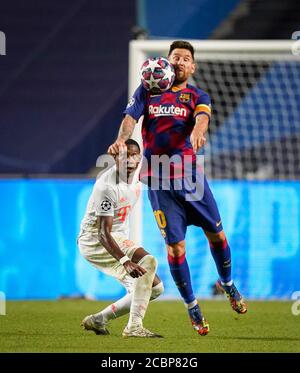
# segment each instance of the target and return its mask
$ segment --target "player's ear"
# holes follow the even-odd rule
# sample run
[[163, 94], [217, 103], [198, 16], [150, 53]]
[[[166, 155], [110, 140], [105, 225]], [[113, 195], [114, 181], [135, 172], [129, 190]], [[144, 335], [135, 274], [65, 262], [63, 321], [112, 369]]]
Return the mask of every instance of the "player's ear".
[[192, 75], [195, 71], [196, 69], [196, 64], [197, 63], [193, 62], [192, 67], [192, 73], [191, 71]]

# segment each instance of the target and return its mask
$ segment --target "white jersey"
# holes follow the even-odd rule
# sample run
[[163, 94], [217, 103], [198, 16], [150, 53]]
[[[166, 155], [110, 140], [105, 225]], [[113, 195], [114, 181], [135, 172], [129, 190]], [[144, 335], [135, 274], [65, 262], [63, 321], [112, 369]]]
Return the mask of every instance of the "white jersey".
[[129, 234], [129, 221], [128, 216], [139, 196], [141, 188], [141, 183], [137, 181], [133, 181], [130, 185], [121, 180], [117, 180], [116, 165], [103, 173], [95, 183], [92, 193], [89, 199], [85, 214], [81, 224], [81, 231], [91, 232], [94, 235], [98, 235], [97, 216], [113, 216], [112, 233], [120, 233], [128, 238]]

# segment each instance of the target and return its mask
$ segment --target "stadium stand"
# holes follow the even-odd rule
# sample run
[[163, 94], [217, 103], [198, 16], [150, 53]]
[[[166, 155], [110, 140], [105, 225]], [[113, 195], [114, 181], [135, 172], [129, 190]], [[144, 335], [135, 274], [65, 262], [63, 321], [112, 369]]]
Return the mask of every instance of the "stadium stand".
[[119, 2], [117, 8], [115, 2], [105, 2], [94, 0], [66, 0], [59, 2], [29, 0], [25, 2], [14, 0], [1, 3], [0, 24], [1, 30], [6, 33], [7, 55], [0, 58], [0, 173], [34, 174], [39, 173], [85, 173], [93, 166], [98, 155], [105, 151], [117, 132], [123, 108], [127, 101], [128, 69], [128, 43], [131, 38], [130, 30], [135, 21], [134, 1]]

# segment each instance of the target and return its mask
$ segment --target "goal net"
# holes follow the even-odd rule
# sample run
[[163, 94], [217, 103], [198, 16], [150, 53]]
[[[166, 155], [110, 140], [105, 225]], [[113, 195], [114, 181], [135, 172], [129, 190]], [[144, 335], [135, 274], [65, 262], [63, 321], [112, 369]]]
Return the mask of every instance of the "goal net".
[[[208, 177], [218, 179], [298, 179], [300, 175], [300, 60], [299, 56], [294, 56], [291, 51], [292, 41], [191, 41], [195, 49], [196, 71], [191, 82], [208, 93], [212, 100], [212, 118], [207, 136], [208, 143], [205, 147], [205, 171]], [[170, 45], [172, 41], [137, 40], [130, 43], [130, 60], [129, 89], [131, 94], [139, 83], [139, 69], [145, 59], [151, 56], [166, 56]], [[139, 137], [139, 128], [134, 135]]]

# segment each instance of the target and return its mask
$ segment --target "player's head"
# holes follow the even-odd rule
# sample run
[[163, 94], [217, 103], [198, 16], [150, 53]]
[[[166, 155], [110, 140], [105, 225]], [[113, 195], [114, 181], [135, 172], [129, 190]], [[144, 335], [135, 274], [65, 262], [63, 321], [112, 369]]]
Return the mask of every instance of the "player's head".
[[193, 74], [195, 70], [194, 53], [194, 48], [190, 43], [186, 41], [179, 40], [173, 42], [170, 46], [168, 57], [169, 61], [174, 65], [176, 76], [175, 82], [181, 83], [187, 81], [189, 77]]
[[118, 154], [116, 157], [116, 163], [118, 171], [123, 172], [127, 174], [127, 178], [131, 174], [135, 172], [139, 165], [141, 158], [140, 146], [139, 145], [136, 141], [132, 139], [128, 139], [125, 143], [127, 147], [127, 153], [122, 154]]

